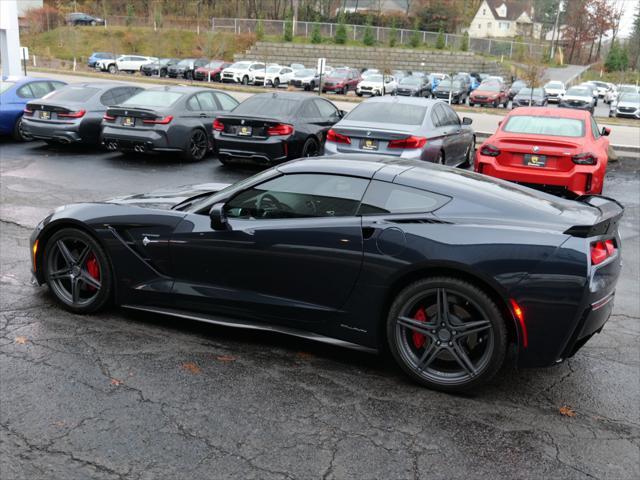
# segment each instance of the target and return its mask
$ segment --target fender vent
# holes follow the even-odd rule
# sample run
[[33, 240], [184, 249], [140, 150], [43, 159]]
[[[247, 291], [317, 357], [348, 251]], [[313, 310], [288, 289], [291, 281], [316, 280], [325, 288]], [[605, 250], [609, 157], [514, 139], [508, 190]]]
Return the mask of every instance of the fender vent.
[[420, 218], [403, 218], [401, 219], [393, 219], [387, 220], [391, 223], [404, 224], [452, 224], [452, 222], [436, 219], [428, 218], [430, 219]]

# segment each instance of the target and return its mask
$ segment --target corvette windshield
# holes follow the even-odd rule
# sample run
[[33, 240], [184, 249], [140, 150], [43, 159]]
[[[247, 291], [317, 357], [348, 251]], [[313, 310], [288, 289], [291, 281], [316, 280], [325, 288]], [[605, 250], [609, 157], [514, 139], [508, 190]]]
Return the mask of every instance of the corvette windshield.
[[509, 118], [506, 124], [503, 128], [504, 132], [541, 135], [571, 137], [576, 138], [584, 136], [584, 122], [579, 119], [526, 115], [516, 115]]

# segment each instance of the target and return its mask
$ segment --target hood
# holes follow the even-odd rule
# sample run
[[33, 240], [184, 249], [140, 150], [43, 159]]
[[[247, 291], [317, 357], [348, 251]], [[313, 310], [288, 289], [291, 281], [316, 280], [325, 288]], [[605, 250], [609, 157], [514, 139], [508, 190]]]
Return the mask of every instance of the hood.
[[568, 101], [566, 100], [573, 101], [582, 101], [587, 103], [591, 102], [593, 97], [592, 96], [588, 96], [568, 95], [564, 95], [563, 100]]
[[222, 183], [206, 183], [204, 184], [190, 185], [156, 190], [148, 193], [125, 196], [115, 198], [104, 201], [107, 203], [168, 210], [190, 198], [197, 196], [203, 196], [217, 192], [230, 185]]
[[621, 100], [617, 102], [616, 106], [619, 107], [629, 107], [636, 108], [636, 109], [640, 108], [640, 103], [636, 101], [629, 101]]
[[501, 93], [500, 92], [485, 90], [483, 90], [479, 87], [473, 91], [473, 95], [488, 96], [488, 97], [493, 96], [497, 96]]
[[366, 80], [359, 82], [358, 86], [377, 87], [383, 86], [383, 82], [379, 81], [373, 81]]

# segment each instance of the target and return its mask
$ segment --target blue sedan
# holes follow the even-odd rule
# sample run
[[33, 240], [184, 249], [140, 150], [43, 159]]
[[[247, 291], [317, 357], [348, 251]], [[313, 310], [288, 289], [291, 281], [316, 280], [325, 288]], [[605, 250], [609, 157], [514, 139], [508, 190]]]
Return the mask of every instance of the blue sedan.
[[26, 77], [2, 77], [0, 83], [0, 135], [12, 135], [15, 140], [20, 141], [27, 141], [32, 139], [25, 134], [22, 128], [22, 116], [25, 105], [30, 101], [44, 96], [54, 90], [66, 85], [66, 83], [58, 80]]

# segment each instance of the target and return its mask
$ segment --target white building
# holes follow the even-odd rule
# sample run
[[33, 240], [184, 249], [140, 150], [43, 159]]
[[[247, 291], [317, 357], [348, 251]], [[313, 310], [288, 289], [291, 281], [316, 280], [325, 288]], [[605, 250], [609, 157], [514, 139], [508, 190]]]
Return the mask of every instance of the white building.
[[542, 24], [534, 21], [534, 9], [532, 5], [532, 0], [484, 0], [481, 4], [467, 31], [471, 37], [492, 38], [512, 37], [521, 36], [527, 38], [541, 39]]

